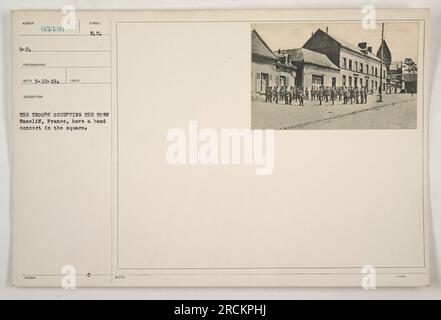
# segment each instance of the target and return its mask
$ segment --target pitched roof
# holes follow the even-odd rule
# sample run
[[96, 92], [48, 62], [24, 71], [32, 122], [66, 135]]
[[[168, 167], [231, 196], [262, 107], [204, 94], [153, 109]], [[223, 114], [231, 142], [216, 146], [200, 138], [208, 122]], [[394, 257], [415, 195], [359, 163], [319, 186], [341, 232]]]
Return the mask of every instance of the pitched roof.
[[273, 60], [277, 60], [277, 57], [265, 42], [260, 36], [255, 29], [253, 29], [252, 34], [252, 54], [255, 55], [269, 59]]
[[295, 62], [302, 62], [307, 64], [311, 64], [332, 69], [339, 70], [337, 66], [331, 62], [329, 58], [324, 54], [319, 53], [305, 48], [299, 48], [295, 49], [289, 49], [281, 51], [290, 55]]
[[[336, 41], [343, 47], [350, 50], [361, 54], [369, 57], [375, 60], [380, 61], [382, 61], [376, 55], [368, 51], [364, 52], [357, 46], [351, 43], [341, 39], [333, 35], [328, 32], [329, 33], [326, 33], [328, 36]], [[325, 33], [324, 31], [319, 28], [316, 32], [321, 32]]]
[[377, 52], [376, 56], [380, 58], [381, 60], [380, 56], [381, 57], [382, 48], [384, 47], [383, 54], [386, 55], [391, 54], [390, 50], [385, 39], [384, 41], [383, 39], [382, 43], [377, 51]]
[[297, 67], [292, 63], [293, 61], [292, 56], [287, 52], [280, 49], [277, 50], [272, 52], [274, 53], [278, 60], [278, 64], [284, 65], [285, 66], [289, 68], [297, 69]]

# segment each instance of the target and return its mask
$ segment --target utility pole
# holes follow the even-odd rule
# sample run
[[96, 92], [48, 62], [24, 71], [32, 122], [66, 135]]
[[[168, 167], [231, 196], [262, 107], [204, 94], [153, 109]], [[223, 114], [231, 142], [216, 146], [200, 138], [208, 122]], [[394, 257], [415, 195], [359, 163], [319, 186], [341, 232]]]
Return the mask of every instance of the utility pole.
[[379, 96], [379, 102], [382, 102], [382, 98], [383, 78], [383, 68], [384, 50], [384, 21], [382, 24], [381, 44], [380, 49], [381, 47], [381, 56], [380, 75], [380, 79]]

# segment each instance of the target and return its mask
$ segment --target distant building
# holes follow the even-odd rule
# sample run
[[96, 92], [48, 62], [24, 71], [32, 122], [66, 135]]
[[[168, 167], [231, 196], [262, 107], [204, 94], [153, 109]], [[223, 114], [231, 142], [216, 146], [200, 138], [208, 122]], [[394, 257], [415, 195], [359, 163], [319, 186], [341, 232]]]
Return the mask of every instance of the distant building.
[[259, 35], [255, 29], [252, 32], [252, 79], [252, 97], [257, 98], [264, 95], [267, 86], [273, 87], [276, 86], [290, 86], [295, 84], [296, 74], [297, 67], [291, 62], [291, 57], [288, 55], [276, 55]]
[[417, 91], [417, 74], [415, 73], [404, 73], [402, 76], [403, 87], [405, 92], [408, 93], [412, 93], [410, 92], [416, 93]]
[[304, 48], [324, 54], [331, 60], [333, 64], [340, 68], [340, 79], [336, 82], [342, 85], [357, 87], [366, 87], [376, 93], [382, 84], [384, 91], [386, 88], [386, 76], [387, 68], [383, 62], [383, 79], [380, 85], [380, 81], [381, 59], [372, 53], [372, 47], [368, 46], [366, 42], [361, 42], [356, 46], [350, 43], [340, 39], [320, 29], [318, 29], [307, 41], [303, 46]]
[[386, 86], [385, 93], [400, 93], [402, 90], [402, 63], [400, 62], [392, 61], [392, 55], [390, 50], [385, 40], [383, 40], [381, 45], [377, 52], [377, 57], [383, 60], [386, 67]]
[[402, 63], [402, 76], [403, 88], [406, 93], [412, 92], [416, 93], [417, 91], [417, 80], [418, 76], [417, 71], [418, 69], [416, 63], [410, 58], [406, 58]]
[[389, 83], [388, 83], [386, 92], [389, 93], [401, 93], [402, 87], [402, 62], [400, 61], [392, 61], [389, 66]]
[[410, 59], [406, 59], [403, 61], [392, 61], [389, 70], [389, 74], [391, 81], [394, 85], [394, 92], [400, 92], [407, 93], [412, 92], [417, 93], [417, 77], [418, 77], [416, 64]]
[[296, 85], [304, 87], [319, 86], [337, 86], [341, 85], [339, 79], [339, 69], [336, 65], [332, 63], [326, 55], [304, 48], [297, 48], [299, 49], [279, 50], [279, 53], [285, 54], [291, 56], [292, 61], [297, 67]]

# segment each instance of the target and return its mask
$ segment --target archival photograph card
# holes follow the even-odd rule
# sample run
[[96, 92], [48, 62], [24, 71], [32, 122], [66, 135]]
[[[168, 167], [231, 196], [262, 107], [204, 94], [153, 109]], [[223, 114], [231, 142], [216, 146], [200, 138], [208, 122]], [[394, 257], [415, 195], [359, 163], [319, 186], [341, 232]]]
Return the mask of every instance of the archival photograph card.
[[427, 151], [428, 99], [428, 10], [370, 10], [127, 11], [11, 11], [12, 99], [12, 283], [17, 286], [87, 287], [198, 286], [346, 286], [369, 288], [385, 286], [429, 286]]
[[359, 22], [291, 23], [275, 23], [257, 24], [252, 26], [252, 127], [258, 129], [415, 129], [417, 124], [418, 46], [414, 45], [419, 42], [419, 22], [397, 21], [378, 22], [369, 26]]

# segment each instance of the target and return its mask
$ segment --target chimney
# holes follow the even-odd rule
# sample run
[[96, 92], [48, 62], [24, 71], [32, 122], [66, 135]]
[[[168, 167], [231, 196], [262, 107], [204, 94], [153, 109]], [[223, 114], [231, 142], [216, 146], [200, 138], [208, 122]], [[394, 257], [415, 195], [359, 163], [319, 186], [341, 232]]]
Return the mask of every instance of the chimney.
[[358, 42], [358, 46], [361, 50], [365, 51], [367, 48], [367, 42], [360, 42], [359, 44]]
[[372, 46], [368, 46], [367, 49], [368, 52], [372, 53]]

